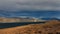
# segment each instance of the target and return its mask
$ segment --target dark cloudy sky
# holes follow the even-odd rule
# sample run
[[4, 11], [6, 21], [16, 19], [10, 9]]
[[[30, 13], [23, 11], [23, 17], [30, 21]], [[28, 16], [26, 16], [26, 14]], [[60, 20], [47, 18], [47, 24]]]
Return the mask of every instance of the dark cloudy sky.
[[[10, 16], [11, 17], [11, 16], [35, 16], [35, 17], [38, 17], [41, 16], [41, 17], [52, 17], [52, 16], [60, 17], [60, 12], [59, 11], [60, 11], [60, 0], [0, 0], [0, 16]], [[53, 12], [50, 12], [51, 9]], [[43, 12], [41, 10], [43, 10]], [[48, 10], [48, 11], [47, 10]], [[47, 11], [47, 12], [46, 12]], [[58, 11], [58, 12], [57, 12]]]
[[5, 10], [8, 11], [6, 10], [10, 11], [21, 10], [60, 10], [60, 0], [0, 0], [0, 10]]

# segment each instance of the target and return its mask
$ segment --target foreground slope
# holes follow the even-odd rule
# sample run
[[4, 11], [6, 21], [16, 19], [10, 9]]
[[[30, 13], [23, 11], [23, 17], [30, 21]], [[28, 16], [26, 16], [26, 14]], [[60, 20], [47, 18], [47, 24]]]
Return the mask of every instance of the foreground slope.
[[60, 34], [60, 21], [54, 20], [50, 21], [45, 22], [47, 23], [41, 24], [33, 24], [29, 25], [21, 26], [14, 27], [12, 28], [0, 29], [0, 34]]

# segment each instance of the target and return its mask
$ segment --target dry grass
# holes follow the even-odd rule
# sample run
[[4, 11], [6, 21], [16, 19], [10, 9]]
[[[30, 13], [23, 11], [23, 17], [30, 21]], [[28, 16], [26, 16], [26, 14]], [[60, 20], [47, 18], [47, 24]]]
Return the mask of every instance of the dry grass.
[[0, 34], [46, 34], [50, 33], [51, 34], [51, 33], [56, 34], [58, 32], [59, 34], [60, 30], [60, 22], [56, 20], [52, 20], [54, 21], [48, 21], [44, 24], [33, 24], [29, 25], [21, 26], [14, 27], [12, 28], [0, 29]]

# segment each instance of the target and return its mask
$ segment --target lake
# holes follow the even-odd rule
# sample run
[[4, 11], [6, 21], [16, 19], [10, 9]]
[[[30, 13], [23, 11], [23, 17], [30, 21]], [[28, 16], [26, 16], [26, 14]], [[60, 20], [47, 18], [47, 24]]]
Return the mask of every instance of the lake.
[[14, 23], [0, 23], [0, 29], [3, 28], [8, 28], [12, 27], [21, 26], [31, 24], [37, 24], [46, 23], [44, 22], [16, 22]]

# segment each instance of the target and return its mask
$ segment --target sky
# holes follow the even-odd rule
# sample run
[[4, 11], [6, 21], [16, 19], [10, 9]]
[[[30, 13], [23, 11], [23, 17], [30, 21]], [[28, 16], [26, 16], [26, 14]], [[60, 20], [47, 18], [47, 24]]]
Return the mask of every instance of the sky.
[[60, 0], [0, 0], [0, 10], [10, 11], [23, 10], [60, 10]]
[[52, 16], [59, 17], [60, 18], [59, 14], [60, 16], [60, 0], [0, 0], [0, 16], [4, 16], [4, 17], [8, 16], [9, 17], [14, 17], [12, 16], [16, 17], [17, 15], [17, 17], [22, 16], [28, 16], [41, 17], [54, 17]]

